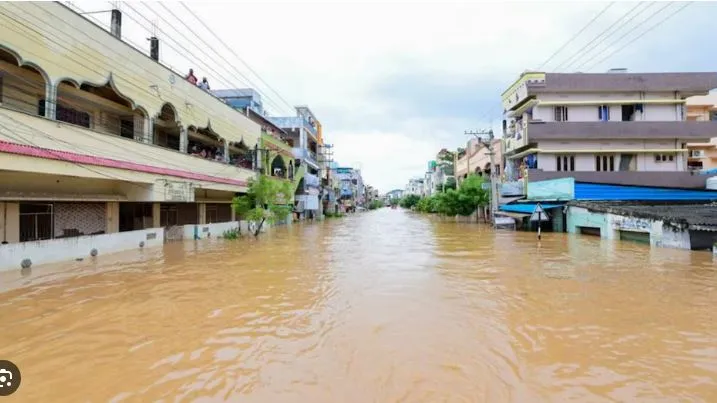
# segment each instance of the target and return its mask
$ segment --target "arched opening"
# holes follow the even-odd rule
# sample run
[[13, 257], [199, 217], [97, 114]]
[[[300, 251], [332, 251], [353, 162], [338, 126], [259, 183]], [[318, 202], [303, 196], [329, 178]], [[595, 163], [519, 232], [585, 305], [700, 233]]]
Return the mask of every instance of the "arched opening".
[[163, 147], [179, 151], [180, 149], [180, 127], [177, 121], [177, 112], [173, 105], [165, 103], [162, 107], [154, 122], [154, 144]]
[[273, 159], [271, 163], [271, 175], [277, 177], [286, 178], [287, 172], [286, 165], [282, 156], [277, 154]]
[[64, 79], [57, 84], [57, 96], [56, 119], [65, 122], [75, 124], [108, 134], [120, 136], [130, 139], [140, 139], [144, 137], [145, 123], [147, 113], [140, 108], [135, 107], [131, 100], [117, 91], [110, 78], [104, 85], [96, 85], [89, 83], [78, 83], [74, 80]]
[[192, 155], [211, 160], [221, 162], [225, 161], [225, 151], [224, 140], [208, 126], [204, 128], [197, 128], [194, 126], [190, 126], [187, 131], [188, 137], [188, 145], [187, 152]]
[[488, 176], [490, 176], [491, 172], [491, 165], [490, 163], [486, 163], [483, 172]]
[[292, 158], [289, 162], [287, 175], [288, 179], [293, 181], [294, 177], [294, 162]]
[[239, 142], [229, 142], [229, 160], [232, 165], [243, 168], [248, 169], [254, 169], [255, 163], [255, 151], [250, 149], [241, 141]]
[[474, 174], [480, 176], [484, 175], [483, 174], [480, 167], [476, 167], [474, 171]]
[[45, 103], [47, 76], [45, 72], [40, 68], [31, 63], [26, 63], [21, 66], [21, 58], [13, 52], [1, 47], [0, 48], [0, 103], [3, 107], [20, 111], [31, 114], [45, 115]]

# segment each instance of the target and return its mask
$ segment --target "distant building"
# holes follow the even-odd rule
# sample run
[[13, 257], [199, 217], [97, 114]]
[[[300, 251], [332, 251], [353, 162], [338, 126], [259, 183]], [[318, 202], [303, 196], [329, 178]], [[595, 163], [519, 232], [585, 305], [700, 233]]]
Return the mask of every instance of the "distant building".
[[695, 188], [704, 188], [706, 176], [693, 176], [688, 172], [687, 143], [708, 142], [717, 132], [717, 121], [689, 121], [684, 104], [688, 97], [708, 94], [710, 90], [717, 87], [717, 73], [630, 73], [624, 70], [613, 70], [606, 73], [560, 73], [526, 72], [501, 95], [505, 116], [503, 123], [506, 181], [516, 181], [527, 176], [530, 181], [570, 177], [586, 182]]
[[[712, 134], [712, 138], [709, 142], [701, 143], [688, 143], [689, 154], [688, 157], [688, 169], [693, 170], [712, 170], [717, 169], [717, 131]], [[706, 96], [695, 96], [687, 99], [687, 120], [694, 121], [717, 121], [717, 94], [711, 94]]]

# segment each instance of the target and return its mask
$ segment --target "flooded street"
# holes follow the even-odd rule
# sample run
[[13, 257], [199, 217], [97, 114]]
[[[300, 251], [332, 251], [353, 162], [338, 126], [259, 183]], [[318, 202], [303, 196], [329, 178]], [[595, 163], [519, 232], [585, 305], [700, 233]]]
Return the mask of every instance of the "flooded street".
[[599, 402], [622, 401], [660, 402], [717, 401], [717, 267], [710, 253], [655, 249], [637, 243], [601, 241], [596, 238], [546, 233], [539, 245], [534, 233], [496, 232], [478, 225], [443, 222], [399, 210], [384, 209], [335, 220], [276, 229], [257, 240], [190, 242], [147, 251], [141, 260], [135, 255], [102, 256], [95, 262], [73, 262], [46, 272], [39, 268], [24, 277], [18, 272], [2, 274], [3, 292], [0, 296], [0, 359], [10, 359], [22, 370], [22, 386], [8, 401], [49, 402], [175, 402], [179, 401], [214, 402]]

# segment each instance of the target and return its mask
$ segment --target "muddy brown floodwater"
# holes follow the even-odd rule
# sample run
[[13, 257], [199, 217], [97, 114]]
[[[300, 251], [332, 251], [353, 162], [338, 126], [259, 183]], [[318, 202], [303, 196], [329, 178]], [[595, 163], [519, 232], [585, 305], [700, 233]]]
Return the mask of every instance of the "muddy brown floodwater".
[[563, 234], [544, 234], [540, 245], [532, 233], [495, 231], [479, 225], [442, 222], [400, 210], [383, 209], [338, 220], [280, 228], [255, 240], [190, 242], [151, 250], [100, 257], [96, 260], [0, 275], [0, 359], [9, 359], [19, 366], [23, 375], [22, 386], [8, 401], [47, 402], [305, 402], [314, 403], [369, 402], [717, 402], [717, 265], [709, 253], [650, 248], [644, 245]]

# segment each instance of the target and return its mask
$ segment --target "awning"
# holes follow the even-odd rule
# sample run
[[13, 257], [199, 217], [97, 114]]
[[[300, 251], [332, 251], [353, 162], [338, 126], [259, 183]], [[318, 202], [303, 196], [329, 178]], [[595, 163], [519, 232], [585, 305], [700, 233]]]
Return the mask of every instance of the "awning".
[[[502, 211], [518, 213], [527, 214], [532, 214], [536, 207], [538, 203], [516, 203], [512, 204], [504, 205], [499, 208]], [[562, 207], [566, 203], [561, 203], [557, 204], [553, 203], [554, 204], [541, 204], [541, 207], [545, 210]]]

